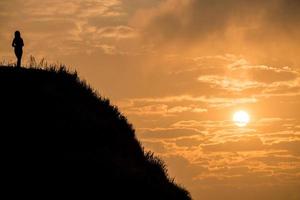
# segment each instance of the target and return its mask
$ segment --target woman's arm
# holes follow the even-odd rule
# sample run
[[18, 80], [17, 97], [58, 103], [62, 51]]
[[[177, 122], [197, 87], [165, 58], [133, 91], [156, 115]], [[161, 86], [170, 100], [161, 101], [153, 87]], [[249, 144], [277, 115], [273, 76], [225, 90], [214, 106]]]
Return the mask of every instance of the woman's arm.
[[12, 47], [15, 47], [15, 39], [13, 39], [12, 43]]

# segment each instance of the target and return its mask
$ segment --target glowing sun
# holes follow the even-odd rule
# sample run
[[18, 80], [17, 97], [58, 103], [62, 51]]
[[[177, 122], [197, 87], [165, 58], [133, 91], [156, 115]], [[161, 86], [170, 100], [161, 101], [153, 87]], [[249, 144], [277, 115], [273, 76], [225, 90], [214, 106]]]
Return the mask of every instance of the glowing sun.
[[238, 111], [234, 113], [233, 118], [233, 122], [239, 127], [243, 127], [247, 125], [250, 121], [250, 117], [248, 113], [244, 111]]

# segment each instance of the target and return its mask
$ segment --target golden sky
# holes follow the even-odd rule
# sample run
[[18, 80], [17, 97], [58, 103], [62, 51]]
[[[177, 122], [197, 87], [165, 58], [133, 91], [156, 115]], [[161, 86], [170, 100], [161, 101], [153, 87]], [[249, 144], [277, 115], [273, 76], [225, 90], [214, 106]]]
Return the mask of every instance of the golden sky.
[[[103, 95], [111, 99], [135, 126], [139, 138], [147, 148], [152, 150], [166, 161], [171, 176], [190, 191], [194, 199], [219, 200], [219, 199], [244, 200], [300, 200], [300, 47], [300, 0], [119, 0], [0, 0], [0, 59], [10, 61], [15, 59], [11, 46], [14, 30], [20, 30], [25, 43], [24, 56], [25, 61], [31, 54], [40, 59], [44, 57], [51, 62], [59, 61], [77, 70], [82, 78], [86, 80]], [[232, 121], [232, 115], [239, 110], [246, 110], [252, 119], [246, 127], [237, 127]]]

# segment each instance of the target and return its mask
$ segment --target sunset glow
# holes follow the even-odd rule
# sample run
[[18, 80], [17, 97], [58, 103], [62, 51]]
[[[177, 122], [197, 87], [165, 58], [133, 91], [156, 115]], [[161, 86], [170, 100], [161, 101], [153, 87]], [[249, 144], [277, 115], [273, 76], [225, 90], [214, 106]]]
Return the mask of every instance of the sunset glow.
[[238, 127], [242, 127], [246, 126], [249, 122], [250, 121], [250, 117], [248, 113], [244, 111], [237, 111], [239, 112], [235, 112], [233, 116], [233, 121]]
[[[15, 62], [15, 54], [11, 44], [16, 30], [20, 30], [25, 43], [22, 63], [26, 64], [31, 55], [35, 56], [37, 63], [44, 58], [50, 63], [62, 63], [68, 66], [102, 96], [118, 107], [134, 128], [138, 139], [147, 151], [151, 151], [165, 162], [170, 176], [187, 189], [195, 200], [218, 200], [222, 199], [239, 200], [300, 200], [300, 24], [300, 0], [95, 0], [0, 0], [0, 61]], [[52, 91], [57, 89], [45, 85], [46, 90]]]

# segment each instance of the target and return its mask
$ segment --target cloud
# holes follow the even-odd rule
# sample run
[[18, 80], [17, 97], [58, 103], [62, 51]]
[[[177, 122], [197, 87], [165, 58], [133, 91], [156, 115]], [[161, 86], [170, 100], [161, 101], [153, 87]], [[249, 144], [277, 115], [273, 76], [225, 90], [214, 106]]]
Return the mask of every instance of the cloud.
[[165, 139], [184, 138], [190, 136], [202, 136], [202, 132], [196, 129], [192, 128], [179, 128], [173, 127], [175, 128], [169, 127], [165, 128], [161, 127], [162, 128], [139, 128], [137, 131], [138, 136], [143, 139]]
[[[197, 176], [200, 173], [209, 171], [205, 168], [200, 166], [194, 165], [188, 160], [185, 158], [181, 156], [177, 155], [172, 155], [170, 156], [165, 156], [164, 159], [167, 165], [170, 166], [168, 169], [169, 172], [171, 177], [175, 177], [175, 180], [180, 183], [184, 183], [189, 185], [193, 185], [194, 183], [192, 176], [193, 177]], [[179, 176], [177, 175], [180, 174]]]
[[[148, 31], [156, 34], [167, 39], [191, 38], [190, 40], [197, 38], [204, 38], [214, 34], [221, 36], [226, 33], [226, 30], [230, 27], [234, 26], [247, 31], [255, 30], [261, 32], [265, 32], [269, 27], [280, 29], [284, 27], [284, 25], [294, 28], [295, 21], [300, 18], [299, 14], [297, 14], [299, 10], [299, 6], [297, 2], [292, 0], [272, 0], [267, 2], [257, 1], [249, 1], [227, 0], [221, 2], [214, 0], [184, 0], [167, 0], [169, 1], [162, 2], [158, 8], [138, 13], [137, 17], [145, 16], [150, 19], [143, 25], [149, 26]], [[273, 21], [275, 17], [278, 21]]]
[[298, 140], [282, 142], [276, 143], [271, 146], [271, 148], [285, 150], [289, 151], [292, 155], [299, 156], [300, 156], [300, 151], [299, 147], [300, 143], [300, 139], [298, 136]]
[[143, 116], [150, 115], [154, 116], [171, 117], [181, 113], [190, 113], [188, 112], [195, 113], [200, 113], [207, 112], [208, 110], [204, 108], [199, 107], [195, 105], [177, 106], [171, 106], [164, 104], [151, 104], [140, 106], [137, 104], [133, 104], [133, 105], [125, 107], [121, 107], [123, 108], [121, 109], [129, 115], [134, 115]]
[[188, 138], [177, 139], [175, 142], [176, 145], [180, 147], [199, 147], [201, 143], [202, 144], [204, 142], [203, 139], [201, 139], [197, 137], [186, 137]]
[[[220, 66], [210, 66], [208, 70], [202, 70], [198, 72], [203, 74], [198, 77], [198, 81], [206, 84], [210, 87], [215, 89], [217, 88], [233, 92], [248, 92], [248, 95], [251, 94], [255, 96], [269, 96], [272, 94], [276, 94], [278, 97], [280, 94], [285, 95], [289, 93], [291, 94], [297, 95], [300, 88], [300, 74], [298, 70], [291, 68], [287, 66], [283, 67], [275, 67], [263, 65], [253, 65], [246, 60], [247, 59], [237, 57], [232, 55], [227, 55], [223, 56], [218, 56], [197, 58], [193, 59], [202, 67], [202, 64], [210, 60], [214, 62], [222, 61]], [[224, 69], [220, 69], [221, 66]]]
[[125, 26], [118, 26], [116, 27], [104, 27], [97, 30], [96, 33], [101, 39], [101, 37], [108, 38], [114, 38], [118, 39], [127, 38], [136, 37], [137, 33], [136, 32], [133, 28]]
[[15, 0], [15, 2], [21, 5], [24, 5], [24, 11], [31, 16], [36, 17], [66, 17], [74, 18], [74, 17], [78, 18], [82, 18], [101, 15], [105, 16], [112, 11], [116, 10], [121, 5], [121, 1], [117, 0], [109, 0], [111, 1], [105, 0], [100, 1], [94, 0], [81, 0], [65, 1], [65, 2], [57, 0], [50, 0], [52, 1], [46, 0], [41, 2], [37, 5], [35, 0], [27, 0], [25, 3], [19, 0]]
[[168, 150], [162, 142], [148, 141], [143, 141], [143, 146], [147, 148], [149, 150], [158, 153], [156, 154], [160, 154], [168, 152]]
[[[257, 145], [264, 145], [261, 141], [254, 137], [248, 137], [240, 146], [236, 143], [227, 143], [234, 145], [231, 148], [232, 152], [228, 152], [226, 147], [225, 152], [203, 151], [205, 152], [198, 151], [194, 153], [190, 153], [191, 157], [186, 157], [183, 150], [176, 150], [181, 152], [171, 155], [163, 154], [164, 161], [166, 160], [170, 170], [170, 174], [177, 174], [176, 180], [184, 184], [188, 185], [191, 192], [196, 199], [205, 197], [211, 199], [218, 199], [225, 196], [232, 199], [237, 199], [240, 195], [250, 200], [250, 193], [256, 190], [258, 200], [262, 195], [268, 198], [277, 199], [278, 192], [278, 188], [281, 188], [280, 194], [284, 195], [278, 198], [279, 200], [283, 197], [288, 197], [289, 194], [298, 195], [297, 188], [299, 185], [299, 175], [295, 175], [299, 172], [300, 166], [299, 157], [291, 155], [286, 150], [267, 150], [254, 148]], [[227, 193], [228, 190], [233, 192]], [[234, 195], [231, 194], [235, 191]], [[277, 195], [273, 195], [275, 192]]]
[[[199, 76], [198, 81], [209, 84], [212, 88], [217, 87], [219, 87], [225, 90], [234, 91], [238, 91], [236, 92], [252, 89], [263, 88], [263, 93], [268, 93], [277, 92], [279, 89], [282, 92], [286, 91], [286, 92], [290, 91], [287, 89], [300, 89], [299, 78], [285, 81], [275, 81], [271, 83], [259, 82], [255, 80], [246, 80], [241, 78], [239, 79], [226, 76], [210, 75]], [[270, 81], [269, 78], [265, 78], [264, 77], [265, 81]], [[257, 77], [254, 79], [258, 79]]]
[[117, 50], [116, 52], [116, 47], [114, 46], [103, 44], [102, 45], [98, 45], [98, 47], [100, 47], [102, 49], [105, 54], [107, 54], [111, 55], [116, 54]]
[[[10, 12], [1, 12], [0, 21], [4, 21], [9, 25], [0, 27], [1, 32], [12, 32], [18, 28], [24, 33], [23, 37], [28, 45], [25, 49], [32, 54], [44, 56], [46, 51], [51, 51], [54, 57], [59, 57], [80, 54], [91, 54], [91, 52], [100, 51], [104, 54], [115, 54], [118, 52], [125, 52], [125, 50], [121, 50], [109, 39], [125, 39], [135, 37], [138, 33], [131, 27], [127, 26], [127, 22], [123, 22], [119, 25], [99, 23], [96, 21], [96, 25], [92, 23], [93, 19], [102, 19], [102, 22], [108, 19], [118, 20], [126, 15], [126, 11], [122, 7], [122, 2], [118, 0], [103, 1], [91, 0], [77, 0], [71, 1], [47, 0], [39, 2], [35, 0], [22, 1], [18, 0], [11, 1], [1, 1], [1, 9], [10, 10]], [[4, 35], [5, 40], [10, 40], [11, 35]], [[105, 48], [108, 46], [114, 46], [114, 51], [111, 49]], [[13, 10], [19, 10], [18, 14]]]
[[[218, 56], [215, 58], [219, 58], [231, 61], [231, 63], [226, 66], [233, 71], [242, 69], [243, 70], [260, 70], [258, 71], [263, 72], [265, 71], [269, 73], [271, 72], [278, 73], [286, 73], [292, 77], [293, 78], [295, 78], [298, 74], [299, 76], [299, 72], [287, 66], [281, 67], [274, 67], [263, 65], [251, 65], [251, 63], [243, 58], [239, 58], [233, 55], [226, 55], [226, 57], [222, 57]], [[280, 77], [279, 77], [277, 78], [282, 78]]]
[[73, 31], [77, 29], [76, 23], [72, 20], [62, 19], [49, 19], [41, 20], [35, 19], [37, 20], [32, 20], [26, 25], [30, 26], [30, 32], [36, 34], [36, 35], [41, 34], [45, 34], [42, 36], [49, 35], [50, 35], [50, 31], [48, 30], [51, 30], [51, 34], [63, 33], [64, 34], [60, 36], [66, 35], [67, 36]]
[[258, 99], [254, 98], [232, 98], [212, 97], [200, 96], [196, 97], [188, 95], [183, 95], [179, 96], [172, 96], [153, 98], [142, 98], [130, 99], [130, 101], [134, 102], [138, 102], [157, 103], [162, 103], [181, 102], [192, 102], [205, 103], [210, 104], [211, 107], [233, 106], [234, 105], [249, 103], [256, 103]]
[[299, 3], [294, 0], [247, 1], [231, 0], [218, 1], [216, 0], [168, 0], [162, 2], [155, 7], [145, 8], [138, 10], [135, 16], [131, 21], [131, 25], [137, 27], [142, 30], [145, 40], [156, 47], [155, 51], [189, 54], [199, 52], [205, 55], [210, 54], [215, 54], [219, 52], [241, 54], [257, 60], [265, 61], [271, 57], [275, 60], [286, 61], [294, 63], [299, 62], [296, 54], [299, 50], [298, 46], [300, 29], [299, 23], [300, 19], [299, 12]]
[[206, 76], [200, 76], [198, 79], [198, 81], [210, 84], [213, 88], [215, 86], [220, 87], [226, 90], [239, 91], [240, 91], [252, 88], [264, 87], [264, 84], [258, 82], [246, 80], [239, 79], [235, 79], [224, 76], [208, 75], [204, 75]]
[[223, 152], [230, 152], [249, 151], [257, 151], [265, 149], [264, 146], [263, 142], [258, 138], [256, 137], [252, 137], [248, 138], [242, 139], [235, 141], [222, 143], [202, 146], [203, 150], [206, 152], [212, 152], [216, 151]]
[[299, 71], [293, 69], [287, 66], [281, 67], [275, 67], [263, 65], [252, 65], [247, 61], [243, 59], [241, 60], [237, 60], [227, 66], [230, 70], [231, 71], [233, 76], [236, 76], [237, 74], [249, 76], [243, 78], [249, 78], [258, 82], [269, 84], [276, 82], [285, 82], [292, 81], [298, 78], [300, 74]]
[[173, 126], [171, 127], [184, 128], [196, 128], [209, 129], [211, 128], [216, 129], [220, 128], [224, 129], [228, 128], [232, 128], [233, 125], [231, 121], [225, 120], [227, 121], [207, 120], [203, 120], [199, 121], [193, 120], [185, 120], [181, 121], [178, 121], [170, 126]]

